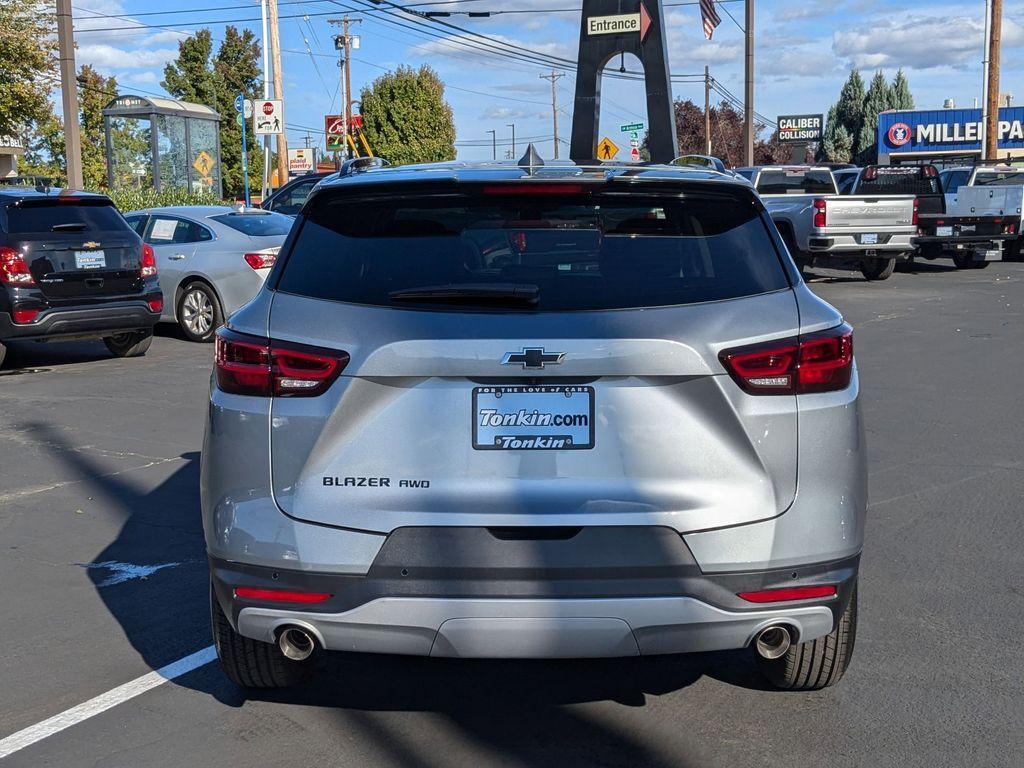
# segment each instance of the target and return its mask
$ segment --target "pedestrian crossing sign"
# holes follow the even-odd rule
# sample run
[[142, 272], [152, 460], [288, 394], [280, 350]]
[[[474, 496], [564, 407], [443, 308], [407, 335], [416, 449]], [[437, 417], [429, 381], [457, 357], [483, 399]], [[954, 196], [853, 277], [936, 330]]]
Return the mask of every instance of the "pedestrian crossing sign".
[[598, 145], [598, 160], [610, 160], [615, 158], [619, 151], [618, 146], [607, 137], [604, 137]]

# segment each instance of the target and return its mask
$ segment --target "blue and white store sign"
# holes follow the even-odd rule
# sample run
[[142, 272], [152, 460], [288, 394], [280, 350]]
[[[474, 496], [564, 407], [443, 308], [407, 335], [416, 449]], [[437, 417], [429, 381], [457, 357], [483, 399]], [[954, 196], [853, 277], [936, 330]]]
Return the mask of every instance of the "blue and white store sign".
[[[884, 163], [887, 156], [915, 153], [964, 152], [981, 151], [982, 115], [981, 109], [942, 109], [884, 113], [879, 115], [878, 132], [879, 162]], [[1018, 107], [1004, 107], [999, 110], [999, 149], [1024, 149], [1024, 106]]]

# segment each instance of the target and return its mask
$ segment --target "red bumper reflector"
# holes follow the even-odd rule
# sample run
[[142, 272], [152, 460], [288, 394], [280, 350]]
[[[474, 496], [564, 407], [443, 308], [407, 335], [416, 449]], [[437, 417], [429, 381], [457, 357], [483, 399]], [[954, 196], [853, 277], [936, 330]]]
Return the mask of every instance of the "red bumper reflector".
[[33, 322], [39, 314], [39, 310], [14, 310], [12, 314], [14, 323], [19, 324], [25, 324]]
[[772, 589], [750, 592], [738, 593], [739, 597], [747, 601], [757, 603], [766, 603], [829, 597], [837, 595], [836, 587], [832, 585], [823, 585], [821, 586], [812, 586]]
[[271, 589], [248, 587], [235, 587], [234, 592], [235, 598], [303, 604], [321, 603], [329, 599], [332, 595], [328, 593], [304, 592], [279, 589]]
[[163, 307], [163, 303], [162, 299], [154, 299], [147, 302], [151, 312], [156, 313], [162, 312]]

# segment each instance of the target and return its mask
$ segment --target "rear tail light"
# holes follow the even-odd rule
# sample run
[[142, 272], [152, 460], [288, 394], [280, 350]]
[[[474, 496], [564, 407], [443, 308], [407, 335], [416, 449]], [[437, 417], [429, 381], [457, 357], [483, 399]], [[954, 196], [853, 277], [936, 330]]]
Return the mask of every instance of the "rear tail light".
[[278, 396], [316, 396], [327, 390], [348, 363], [349, 355], [344, 351], [327, 350], [271, 340], [223, 329], [217, 332], [215, 358], [217, 387], [226, 393], [265, 397]]
[[827, 205], [825, 200], [821, 199], [816, 199], [813, 203], [814, 210], [813, 219], [813, 226], [817, 228], [824, 228], [827, 224]]
[[163, 303], [162, 299], [151, 299], [147, 303], [151, 312], [156, 313], [161, 313], [163, 309]]
[[1016, 230], [1015, 223], [1008, 223], [1003, 226], [1002, 231], [1003, 234], [1014, 234]]
[[277, 254], [274, 252], [251, 252], [243, 254], [243, 258], [250, 267], [255, 270], [272, 267], [276, 261]]
[[157, 269], [155, 255], [152, 247], [148, 244], [143, 244], [142, 249], [142, 253], [140, 263], [140, 270], [142, 278], [157, 276]]
[[871, 181], [876, 179], [878, 174], [877, 168], [873, 166], [868, 166], [864, 171], [862, 177], [865, 180]]
[[29, 286], [36, 284], [24, 257], [20, 252], [8, 247], [0, 247], [0, 282], [8, 285], [19, 286]]
[[936, 178], [940, 175], [937, 170], [934, 166], [930, 165], [925, 165], [923, 169], [923, 175], [928, 178]]
[[819, 393], [845, 389], [850, 383], [853, 365], [852, 329], [845, 324], [829, 331], [771, 343], [723, 351], [720, 355], [720, 360], [730, 375], [745, 392], [757, 395], [781, 395]]
[[837, 592], [835, 585], [823, 585], [819, 586], [810, 586], [772, 589], [738, 593], [739, 597], [749, 602], [760, 603], [767, 603], [831, 597], [836, 596]]
[[12, 317], [15, 324], [25, 324], [33, 322], [39, 314], [39, 310], [32, 309], [28, 310], [14, 310], [12, 313]]
[[917, 227], [919, 220], [919, 200], [915, 197], [913, 201], [912, 225]]
[[235, 587], [234, 592], [234, 598], [248, 599], [264, 601], [304, 604], [312, 604], [325, 602], [333, 596], [329, 593], [309, 592], [292, 590], [245, 587]]

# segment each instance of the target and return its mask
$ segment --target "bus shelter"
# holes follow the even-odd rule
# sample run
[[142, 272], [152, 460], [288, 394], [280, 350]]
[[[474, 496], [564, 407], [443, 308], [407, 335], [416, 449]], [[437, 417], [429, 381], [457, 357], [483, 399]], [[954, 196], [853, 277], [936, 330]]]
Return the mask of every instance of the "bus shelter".
[[221, 161], [219, 137], [220, 114], [209, 106], [169, 98], [123, 95], [111, 101], [103, 110], [108, 185], [111, 189], [136, 188], [153, 188], [158, 192], [175, 188], [187, 189], [191, 192], [208, 192], [222, 197]]

